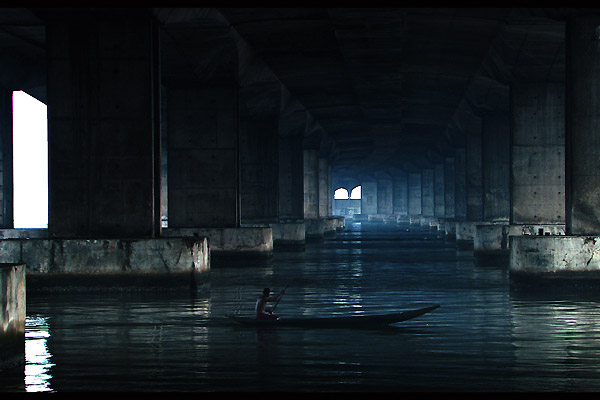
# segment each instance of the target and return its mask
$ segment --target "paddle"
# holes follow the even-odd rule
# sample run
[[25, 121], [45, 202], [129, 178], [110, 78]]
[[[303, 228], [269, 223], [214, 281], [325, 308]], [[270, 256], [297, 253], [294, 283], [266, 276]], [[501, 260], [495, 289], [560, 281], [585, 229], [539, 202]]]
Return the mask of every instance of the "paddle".
[[[273, 308], [272, 308], [270, 312], [272, 315], [274, 311], [278, 304], [281, 299], [281, 296], [276, 302]], [[285, 287], [283, 290], [284, 292], [287, 289], [288, 285], [287, 283]]]

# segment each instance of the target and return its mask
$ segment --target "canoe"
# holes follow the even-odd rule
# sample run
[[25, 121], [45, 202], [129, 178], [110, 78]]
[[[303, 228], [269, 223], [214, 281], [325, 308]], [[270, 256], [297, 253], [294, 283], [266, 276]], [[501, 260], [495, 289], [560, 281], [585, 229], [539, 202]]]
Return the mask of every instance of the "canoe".
[[226, 316], [236, 322], [246, 325], [270, 327], [278, 326], [295, 327], [366, 327], [383, 326], [412, 319], [420, 316], [436, 309], [441, 305], [436, 304], [431, 306], [423, 308], [394, 313], [374, 315], [361, 315], [343, 316], [321, 317], [295, 318], [290, 318], [282, 317], [278, 320], [260, 320], [253, 317], [234, 315], [230, 314]]

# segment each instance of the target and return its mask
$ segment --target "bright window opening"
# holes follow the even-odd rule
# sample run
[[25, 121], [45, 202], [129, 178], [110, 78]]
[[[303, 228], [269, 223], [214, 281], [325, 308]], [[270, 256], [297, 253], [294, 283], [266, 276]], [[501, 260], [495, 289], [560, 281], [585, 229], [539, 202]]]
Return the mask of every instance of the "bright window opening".
[[350, 199], [361, 199], [362, 195], [362, 190], [361, 186], [356, 186], [351, 192]]
[[334, 193], [334, 199], [339, 200], [344, 200], [349, 198], [348, 195], [348, 191], [344, 188], [338, 188]]
[[13, 96], [13, 200], [14, 228], [48, 228], [48, 166], [47, 133], [47, 106], [33, 97], [22, 91], [14, 91]]

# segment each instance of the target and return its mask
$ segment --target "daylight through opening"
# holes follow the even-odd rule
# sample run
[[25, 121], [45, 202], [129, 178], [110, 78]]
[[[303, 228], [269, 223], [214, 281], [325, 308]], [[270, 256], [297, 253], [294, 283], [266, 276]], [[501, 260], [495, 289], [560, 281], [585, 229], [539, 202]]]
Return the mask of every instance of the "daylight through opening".
[[33, 97], [22, 91], [14, 91], [13, 96], [13, 215], [15, 228], [48, 228], [48, 173], [47, 106]]

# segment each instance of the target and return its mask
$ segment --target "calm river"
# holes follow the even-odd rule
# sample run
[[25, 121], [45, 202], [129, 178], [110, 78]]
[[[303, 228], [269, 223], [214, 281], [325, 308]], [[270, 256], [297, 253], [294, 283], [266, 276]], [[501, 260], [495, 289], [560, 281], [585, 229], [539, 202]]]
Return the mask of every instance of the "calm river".
[[[523, 296], [510, 292], [508, 268], [474, 265], [472, 252], [457, 251], [453, 243], [447, 243], [429, 234], [382, 226], [369, 227], [348, 223], [347, 230], [322, 243], [308, 244], [305, 253], [276, 253], [269, 264], [213, 265], [209, 284], [194, 293], [112, 293], [29, 295], [27, 299], [26, 362], [24, 377], [0, 378], [4, 391], [368, 391], [600, 391], [600, 298], [544, 294]], [[277, 292], [287, 285], [287, 293], [276, 308], [281, 316], [307, 316], [400, 311], [439, 303], [442, 307], [418, 318], [381, 329], [311, 329], [285, 328], [262, 330], [237, 325], [224, 316], [229, 313], [252, 314], [255, 300], [265, 286]]]

